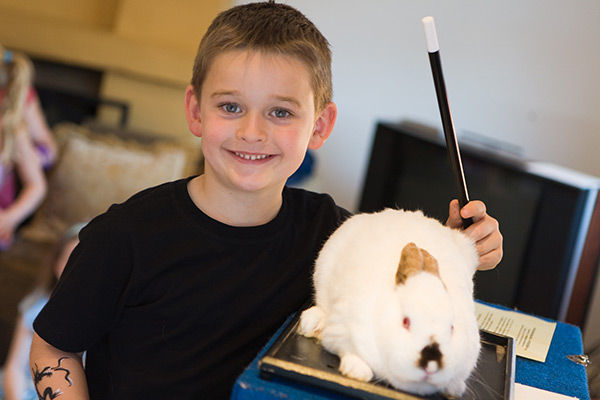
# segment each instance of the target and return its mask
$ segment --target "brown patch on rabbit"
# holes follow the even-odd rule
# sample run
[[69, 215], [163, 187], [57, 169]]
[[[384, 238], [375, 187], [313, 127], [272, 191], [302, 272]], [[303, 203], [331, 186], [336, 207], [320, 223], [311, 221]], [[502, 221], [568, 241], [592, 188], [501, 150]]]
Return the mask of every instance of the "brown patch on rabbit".
[[443, 368], [443, 356], [440, 350], [438, 342], [432, 341], [432, 343], [422, 349], [420, 353], [420, 357], [417, 363], [417, 366], [429, 373], [433, 373], [439, 369]]
[[419, 249], [414, 243], [410, 242], [402, 250], [400, 259], [396, 275], [396, 284], [404, 284], [409, 277], [413, 275], [422, 270], [422, 257], [421, 253]]
[[439, 267], [437, 260], [428, 252], [424, 249], [420, 249], [421, 253], [423, 257], [423, 271], [428, 272], [440, 278]]
[[439, 278], [439, 269], [437, 260], [427, 251], [416, 246], [416, 243], [410, 242], [403, 248], [400, 259], [396, 276], [396, 284], [404, 284], [409, 277], [419, 272], [423, 271], [431, 273]]

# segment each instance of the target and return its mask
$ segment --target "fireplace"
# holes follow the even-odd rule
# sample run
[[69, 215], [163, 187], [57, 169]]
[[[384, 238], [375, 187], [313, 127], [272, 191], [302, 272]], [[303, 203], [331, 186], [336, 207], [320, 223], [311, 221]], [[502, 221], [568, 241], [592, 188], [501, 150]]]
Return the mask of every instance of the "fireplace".
[[68, 65], [47, 60], [32, 58], [35, 70], [34, 85], [38, 93], [40, 101], [50, 128], [58, 123], [67, 121], [81, 124], [96, 118], [100, 107], [109, 107], [118, 109], [120, 116], [118, 123], [119, 127], [126, 128], [129, 108], [127, 103], [109, 99], [105, 99], [100, 96], [100, 89], [103, 76], [103, 72], [98, 70]]

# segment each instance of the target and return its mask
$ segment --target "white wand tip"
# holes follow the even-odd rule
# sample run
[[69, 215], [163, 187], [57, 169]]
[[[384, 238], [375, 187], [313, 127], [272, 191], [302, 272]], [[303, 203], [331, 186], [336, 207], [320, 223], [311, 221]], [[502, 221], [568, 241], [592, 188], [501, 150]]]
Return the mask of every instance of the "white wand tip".
[[426, 43], [428, 52], [431, 53], [439, 51], [439, 46], [435, 26], [434, 18], [430, 16], [422, 18], [423, 27], [424, 27]]

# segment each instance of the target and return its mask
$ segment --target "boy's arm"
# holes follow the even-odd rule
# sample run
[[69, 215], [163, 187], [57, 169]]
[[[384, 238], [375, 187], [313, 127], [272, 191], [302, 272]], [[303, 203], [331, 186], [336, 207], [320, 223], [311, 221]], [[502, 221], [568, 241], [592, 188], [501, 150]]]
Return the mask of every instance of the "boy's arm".
[[39, 398], [53, 398], [60, 394], [60, 400], [67, 400], [74, 399], [83, 400], [88, 400], [89, 398], [86, 379], [83, 367], [82, 359], [80, 354], [65, 352], [56, 348], [49, 344], [36, 334], [34, 334], [30, 352], [30, 368], [35, 388]]

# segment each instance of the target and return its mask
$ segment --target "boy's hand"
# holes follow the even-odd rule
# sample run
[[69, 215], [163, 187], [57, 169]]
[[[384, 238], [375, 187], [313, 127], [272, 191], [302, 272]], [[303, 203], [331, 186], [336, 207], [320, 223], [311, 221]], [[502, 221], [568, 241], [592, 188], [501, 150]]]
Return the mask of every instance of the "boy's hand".
[[449, 216], [446, 225], [455, 229], [462, 229], [462, 218], [473, 218], [473, 224], [463, 231], [464, 233], [475, 241], [477, 250], [479, 255], [479, 263], [478, 270], [487, 270], [495, 268], [501, 260], [503, 252], [502, 247], [503, 238], [500, 232], [498, 221], [486, 213], [486, 207], [484, 203], [480, 201], [470, 201], [460, 211], [458, 200], [451, 200], [449, 207]]

